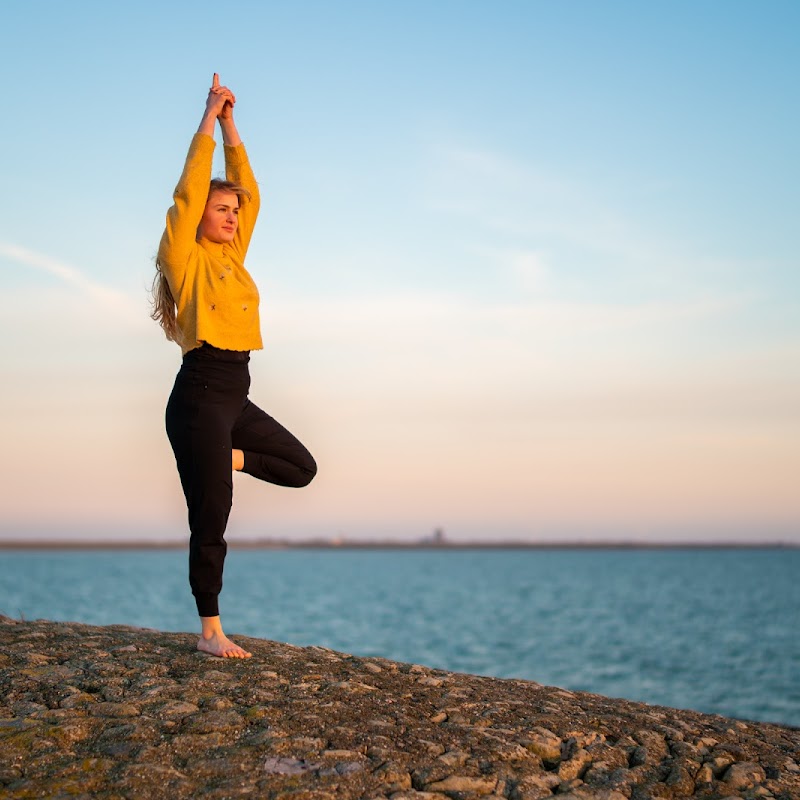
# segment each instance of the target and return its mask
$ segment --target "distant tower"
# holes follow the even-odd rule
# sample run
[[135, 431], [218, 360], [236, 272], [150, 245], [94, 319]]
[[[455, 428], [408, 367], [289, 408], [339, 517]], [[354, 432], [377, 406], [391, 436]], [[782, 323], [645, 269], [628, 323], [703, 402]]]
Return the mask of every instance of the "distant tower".
[[445, 540], [445, 536], [443, 528], [439, 527], [434, 530], [431, 542], [438, 545], [444, 544]]

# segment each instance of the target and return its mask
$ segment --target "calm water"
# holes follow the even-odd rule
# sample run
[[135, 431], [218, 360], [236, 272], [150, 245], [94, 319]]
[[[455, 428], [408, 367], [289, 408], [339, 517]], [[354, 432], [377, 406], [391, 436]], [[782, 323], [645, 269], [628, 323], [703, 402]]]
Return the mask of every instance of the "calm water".
[[[655, 703], [800, 726], [800, 550], [566, 550], [352, 551], [346, 550], [230, 551], [221, 606], [228, 631], [304, 645], [315, 644], [361, 655], [375, 655], [448, 669], [501, 677], [521, 677], [552, 685]], [[0, 612], [15, 617], [79, 621], [97, 624], [122, 623], [168, 630], [196, 630], [196, 618], [186, 576], [186, 553], [175, 551], [6, 552], [0, 553]]]

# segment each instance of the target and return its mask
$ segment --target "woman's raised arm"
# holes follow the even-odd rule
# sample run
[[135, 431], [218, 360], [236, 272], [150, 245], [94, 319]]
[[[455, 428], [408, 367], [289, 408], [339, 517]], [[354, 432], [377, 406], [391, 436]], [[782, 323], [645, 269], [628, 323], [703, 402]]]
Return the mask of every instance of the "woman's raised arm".
[[215, 148], [214, 137], [216, 121], [224, 112], [232, 119], [231, 109], [236, 100], [233, 93], [225, 87], [220, 87], [218, 76], [215, 72], [212, 86], [209, 91], [202, 119], [190, 146], [183, 171], [173, 195], [173, 204], [167, 213], [166, 226], [159, 248], [158, 261], [169, 281], [173, 293], [179, 291], [185, 278], [185, 267], [196, 244], [196, 232], [205, 208], [211, 176], [213, 152]]
[[233, 107], [236, 101], [233, 93], [226, 86], [220, 86], [218, 73], [214, 73], [212, 83], [206, 103], [206, 109], [197, 132], [214, 137], [216, 120], [219, 120], [222, 131], [224, 143], [231, 146], [236, 146], [241, 143], [233, 118]]
[[217, 117], [220, 124], [224, 144], [231, 147], [236, 147], [241, 144], [241, 139], [237, 130], [233, 117], [233, 107], [235, 103], [235, 96], [225, 87], [219, 87], [219, 78], [215, 72], [212, 88], [212, 92], [216, 90], [223, 93], [226, 99]]
[[244, 261], [260, 208], [260, 199], [259, 188], [254, 176], [244, 147], [233, 119], [233, 109], [235, 98], [226, 87], [219, 87], [220, 91], [229, 92], [229, 98], [224, 104], [218, 118], [223, 136], [226, 171], [226, 179], [238, 184], [248, 190], [250, 198], [240, 204], [238, 228], [232, 245], [238, 252], [239, 257]]

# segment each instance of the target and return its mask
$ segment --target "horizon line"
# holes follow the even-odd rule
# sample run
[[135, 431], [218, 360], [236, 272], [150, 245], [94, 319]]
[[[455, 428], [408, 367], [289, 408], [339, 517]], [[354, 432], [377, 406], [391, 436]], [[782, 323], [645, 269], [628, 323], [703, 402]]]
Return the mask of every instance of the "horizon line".
[[[471, 541], [459, 540], [429, 541], [423, 540], [369, 540], [301, 539], [297, 540], [264, 538], [248, 540], [228, 541], [230, 549], [319, 549], [334, 550], [423, 549], [427, 550], [508, 549], [577, 549], [592, 550], [615, 549], [643, 550], [648, 549], [800, 549], [800, 541], [771, 540], [763, 542], [747, 540], [703, 540], [694, 542], [657, 540], [652, 542], [626, 539], [589, 541], [585, 540], [565, 541], [550, 540], [544, 541], [514, 540], [494, 541], [480, 540]], [[188, 540], [136, 541], [73, 539], [58, 540], [48, 539], [34, 540], [0, 539], [0, 550], [181, 550], [188, 547]]]

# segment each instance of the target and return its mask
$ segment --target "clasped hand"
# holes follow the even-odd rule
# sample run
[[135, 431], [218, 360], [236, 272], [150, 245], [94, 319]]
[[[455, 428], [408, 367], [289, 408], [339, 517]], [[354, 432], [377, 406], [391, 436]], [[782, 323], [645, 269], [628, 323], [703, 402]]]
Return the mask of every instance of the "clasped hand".
[[212, 83], [206, 103], [206, 111], [221, 120], [230, 120], [232, 116], [233, 107], [236, 101], [235, 96], [226, 86], [220, 86], [218, 73], [214, 73]]

